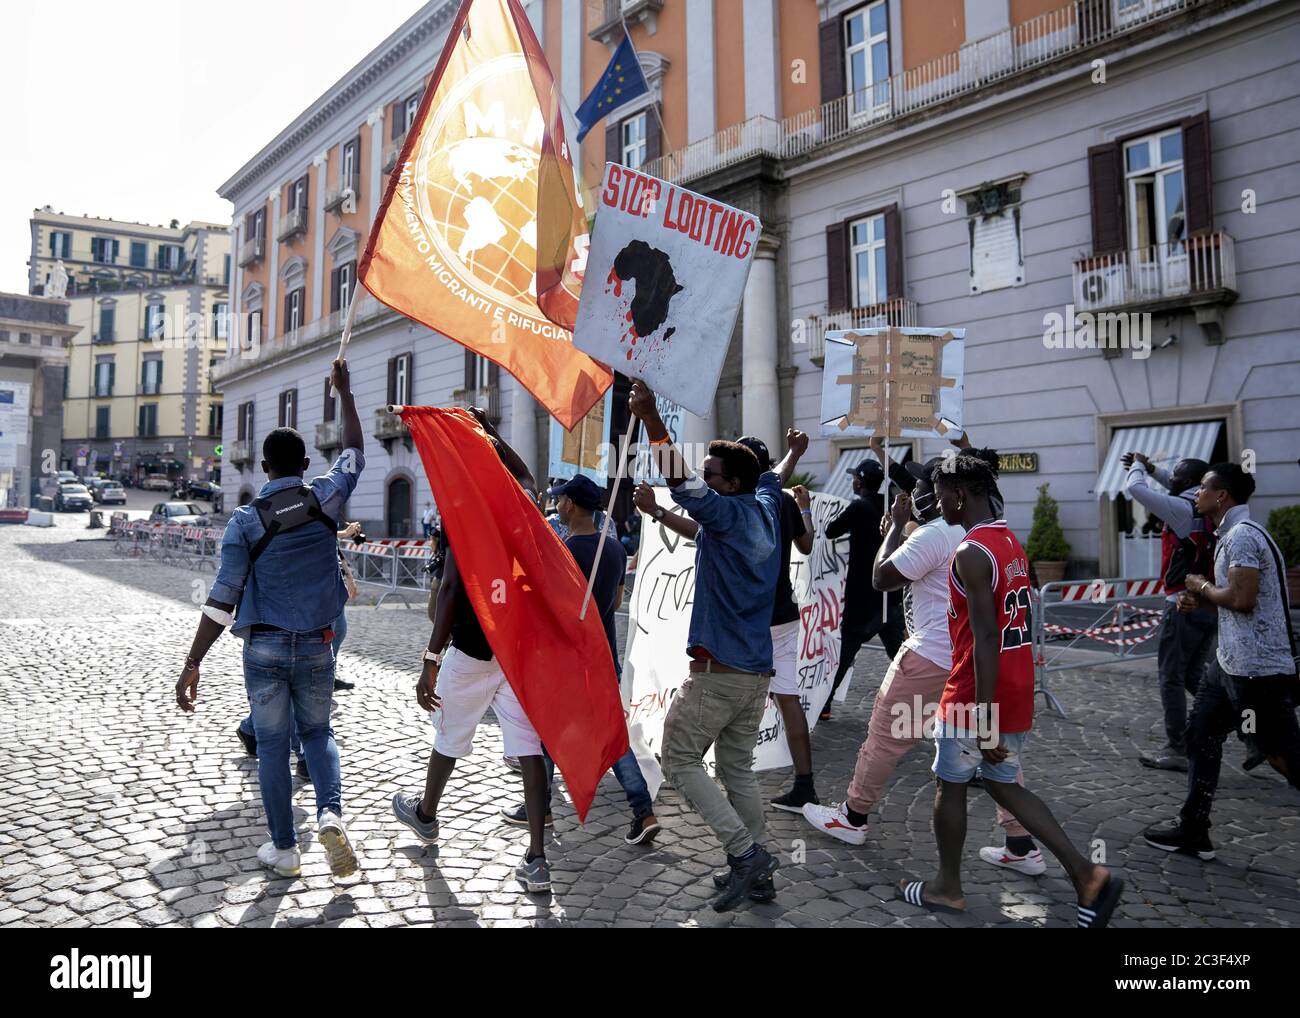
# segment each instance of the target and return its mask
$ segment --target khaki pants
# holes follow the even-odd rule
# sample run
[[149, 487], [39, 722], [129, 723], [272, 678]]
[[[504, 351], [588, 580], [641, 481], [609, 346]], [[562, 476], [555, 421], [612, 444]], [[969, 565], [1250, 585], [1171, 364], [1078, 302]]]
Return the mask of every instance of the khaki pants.
[[[753, 754], [768, 696], [769, 676], [718, 670], [705, 673], [692, 673], [676, 694], [665, 721], [662, 760], [665, 776], [716, 835], [730, 856], [738, 856], [760, 841], [764, 833], [763, 806], [753, 765]], [[725, 795], [703, 765], [703, 757], [713, 745], [717, 773], [726, 790]]]
[[[923, 709], [937, 705], [948, 677], [949, 672], [910, 649], [904, 649], [892, 662], [877, 694], [869, 721], [867, 738], [860, 747], [854, 772], [847, 794], [847, 805], [857, 813], [866, 814], [874, 808], [901, 758], [921, 739], [920, 729]], [[997, 820], [1009, 837], [1025, 836], [1027, 832], [1012, 815], [998, 805]], [[1023, 772], [1017, 774], [1017, 782], [1023, 785]]]

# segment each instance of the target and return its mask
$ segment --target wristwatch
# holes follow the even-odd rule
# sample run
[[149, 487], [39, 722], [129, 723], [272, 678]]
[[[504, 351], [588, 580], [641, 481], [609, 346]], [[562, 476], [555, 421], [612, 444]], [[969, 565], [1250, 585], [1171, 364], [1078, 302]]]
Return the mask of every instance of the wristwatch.
[[656, 521], [660, 521], [665, 517], [666, 513], [665, 509], [661, 506], [656, 506], [651, 515]]
[[444, 656], [442, 652], [436, 653], [431, 651], [426, 648], [423, 657], [424, 660], [433, 662], [436, 666], [440, 667]]

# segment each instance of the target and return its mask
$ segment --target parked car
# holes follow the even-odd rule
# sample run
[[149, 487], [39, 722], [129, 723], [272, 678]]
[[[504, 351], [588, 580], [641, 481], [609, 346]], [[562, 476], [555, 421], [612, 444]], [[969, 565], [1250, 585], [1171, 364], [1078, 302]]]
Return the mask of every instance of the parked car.
[[220, 487], [213, 482], [196, 480], [190, 480], [187, 486], [188, 497], [210, 501], [214, 501], [220, 493]]
[[111, 504], [126, 505], [126, 492], [120, 483], [109, 480], [100, 482], [91, 492], [93, 499], [98, 503], [104, 505]]
[[173, 488], [173, 482], [164, 474], [148, 474], [139, 486], [144, 490], [152, 490], [171, 491]]
[[93, 500], [87, 488], [82, 484], [74, 482], [66, 482], [59, 485], [55, 498], [55, 511], [65, 511], [88, 510], [93, 508]]
[[156, 504], [153, 508], [149, 517], [149, 522], [159, 522], [194, 526], [206, 524], [206, 516], [193, 502], [170, 501]]

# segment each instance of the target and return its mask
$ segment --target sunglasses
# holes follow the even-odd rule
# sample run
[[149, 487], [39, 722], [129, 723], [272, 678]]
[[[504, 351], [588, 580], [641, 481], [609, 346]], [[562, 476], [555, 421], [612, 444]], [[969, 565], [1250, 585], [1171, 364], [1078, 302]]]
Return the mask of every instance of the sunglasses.
[[713, 471], [706, 467], [700, 467], [700, 476], [707, 482], [714, 477], [726, 478], [730, 476], [720, 471]]

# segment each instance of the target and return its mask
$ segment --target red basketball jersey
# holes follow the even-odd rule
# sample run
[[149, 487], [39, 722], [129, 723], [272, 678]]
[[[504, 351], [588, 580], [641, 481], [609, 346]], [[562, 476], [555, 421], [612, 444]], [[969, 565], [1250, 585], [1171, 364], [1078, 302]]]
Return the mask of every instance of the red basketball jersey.
[[[1004, 733], [1026, 732], [1032, 728], [1035, 680], [1030, 613], [1030, 588], [1028, 564], [1024, 550], [1004, 520], [977, 525], [968, 532], [958, 551], [968, 543], [981, 549], [990, 559], [1000, 634], [997, 681], [992, 702], [997, 704], [998, 729]], [[974, 642], [970, 624], [966, 592], [957, 576], [955, 558], [949, 569], [949, 627], [953, 650], [953, 664], [940, 701], [939, 719], [949, 721], [950, 709], [954, 704], [972, 711], [977, 701], [974, 662]], [[953, 719], [959, 726], [974, 715], [957, 711]]]

